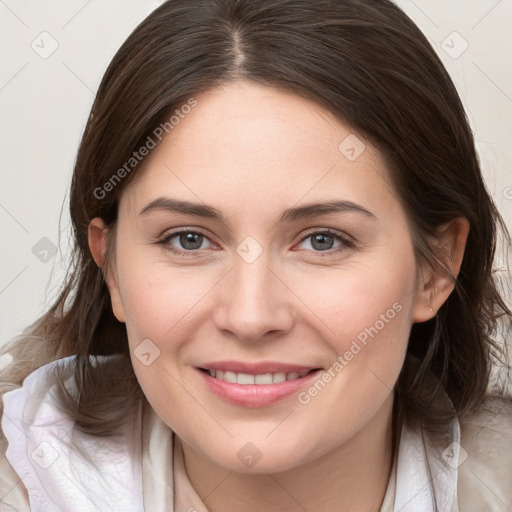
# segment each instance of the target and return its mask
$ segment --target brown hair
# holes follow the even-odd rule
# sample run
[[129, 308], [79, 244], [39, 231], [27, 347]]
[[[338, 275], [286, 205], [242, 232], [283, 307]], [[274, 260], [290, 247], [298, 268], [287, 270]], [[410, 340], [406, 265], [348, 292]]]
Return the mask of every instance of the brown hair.
[[[387, 160], [391, 178], [409, 218], [417, 259], [450, 272], [432, 243], [437, 227], [457, 217], [466, 217], [471, 225], [465, 253], [454, 290], [433, 320], [412, 326], [406, 361], [396, 386], [395, 419], [415, 415], [432, 425], [443, 423], [453, 415], [449, 408], [433, 406], [437, 388], [428, 384], [428, 375], [433, 374], [446, 389], [458, 415], [480, 408], [488, 385], [492, 356], [503, 356], [495, 339], [502, 316], [510, 321], [511, 313], [499, 292], [492, 269], [498, 232], [510, 243], [508, 232], [485, 186], [475, 150], [473, 136], [461, 102], [450, 77], [425, 37], [410, 19], [389, 0], [171, 0], [162, 4], [136, 28], [112, 59], [99, 88], [77, 155], [71, 188], [70, 207], [75, 245], [73, 261], [59, 297], [48, 312], [7, 348], [17, 359], [3, 375], [3, 392], [20, 384], [22, 378], [38, 364], [76, 353], [79, 363], [73, 376], [80, 398], [61, 389], [62, 400], [80, 428], [98, 435], [110, 434], [125, 417], [126, 409], [141, 393], [130, 362], [125, 326], [114, 318], [102, 268], [97, 267], [88, 248], [88, 225], [93, 218], [102, 217], [114, 235], [119, 196], [143, 165], [136, 166], [104, 194], [97, 194], [163, 120], [192, 97], [230, 80], [244, 79], [289, 90], [321, 104], [376, 146]], [[89, 356], [119, 354], [101, 374], [95, 372]], [[109, 236], [109, 260], [114, 254], [113, 236]]]

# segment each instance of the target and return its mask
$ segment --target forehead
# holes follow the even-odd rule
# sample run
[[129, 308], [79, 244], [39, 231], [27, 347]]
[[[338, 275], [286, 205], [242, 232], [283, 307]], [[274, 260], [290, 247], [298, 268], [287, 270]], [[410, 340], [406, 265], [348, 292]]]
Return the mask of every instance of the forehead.
[[195, 97], [198, 105], [181, 115], [169, 134], [157, 148], [153, 150], [124, 193], [121, 202], [132, 208], [141, 206], [158, 194], [197, 200], [208, 199], [208, 203], [216, 202], [223, 212], [230, 203], [249, 209], [265, 207], [272, 208], [272, 204], [287, 205], [321, 199], [328, 193], [330, 200], [338, 195], [368, 203], [396, 199], [383, 158], [374, 147], [331, 113], [317, 104], [291, 92], [243, 81], [223, 85]]

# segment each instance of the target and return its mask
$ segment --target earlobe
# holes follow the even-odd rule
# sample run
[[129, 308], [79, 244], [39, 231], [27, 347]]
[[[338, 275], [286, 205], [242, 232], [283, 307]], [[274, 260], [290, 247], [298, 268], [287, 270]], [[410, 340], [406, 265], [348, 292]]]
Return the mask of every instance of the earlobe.
[[104, 278], [110, 293], [113, 312], [118, 321], [125, 322], [124, 310], [117, 282], [111, 265], [107, 265], [105, 260], [107, 249], [107, 229], [104, 222], [101, 218], [95, 218], [90, 223], [88, 229], [88, 241], [90, 250], [93, 258], [98, 267], [104, 269]]
[[470, 226], [468, 220], [462, 216], [440, 227], [437, 231], [436, 250], [444, 266], [441, 266], [433, 261], [433, 268], [429, 265], [421, 269], [419, 282], [414, 307], [413, 322], [417, 323], [427, 321], [434, 317], [454, 289], [455, 284], [444, 268], [449, 270], [456, 280], [461, 267]]

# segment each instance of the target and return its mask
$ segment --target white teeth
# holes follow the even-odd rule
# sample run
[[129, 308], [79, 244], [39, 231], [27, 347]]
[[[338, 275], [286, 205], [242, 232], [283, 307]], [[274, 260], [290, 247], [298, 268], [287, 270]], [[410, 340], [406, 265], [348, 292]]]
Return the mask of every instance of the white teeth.
[[280, 383], [286, 381], [286, 373], [277, 373], [273, 374], [273, 383]]
[[256, 375], [255, 378], [255, 383], [258, 384], [272, 384], [273, 382], [273, 378], [271, 373], [267, 374]]
[[227, 382], [233, 383], [237, 383], [237, 374], [234, 372], [229, 371], [225, 371], [224, 374], [224, 380]]
[[287, 380], [294, 380], [306, 376], [311, 370], [307, 370], [299, 373], [295, 372], [286, 373], [282, 372], [271, 373], [254, 375], [229, 371], [213, 370], [208, 370], [211, 377], [231, 383], [236, 383], [244, 385], [251, 384], [259, 384], [263, 385], [266, 384], [281, 383]]
[[242, 373], [238, 373], [237, 376], [237, 383], [240, 384], [254, 384], [255, 382], [255, 376], [253, 375], [246, 374]]

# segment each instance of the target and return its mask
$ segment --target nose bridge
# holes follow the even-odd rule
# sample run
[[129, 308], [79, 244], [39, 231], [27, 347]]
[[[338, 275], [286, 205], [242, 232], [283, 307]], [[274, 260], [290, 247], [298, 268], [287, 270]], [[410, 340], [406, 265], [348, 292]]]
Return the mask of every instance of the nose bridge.
[[270, 267], [270, 259], [265, 255], [261, 255], [258, 259], [253, 262], [248, 262], [238, 257], [235, 262], [233, 277], [235, 281], [234, 286], [237, 302], [241, 308], [248, 306], [250, 310], [261, 309], [269, 306], [269, 302], [273, 301], [271, 279], [272, 273]]
[[247, 245], [241, 243], [234, 258], [233, 268], [223, 294], [223, 300], [219, 307], [219, 312], [217, 319], [219, 328], [230, 331], [239, 338], [245, 340], [256, 340], [271, 331], [286, 331], [292, 327], [293, 319], [289, 306], [286, 304], [287, 296], [283, 285], [273, 272], [270, 251], [257, 248], [250, 240]]

